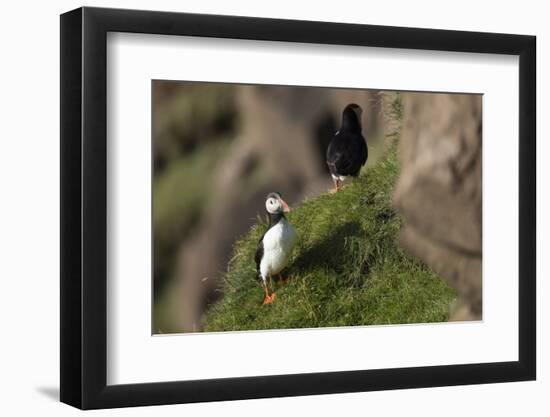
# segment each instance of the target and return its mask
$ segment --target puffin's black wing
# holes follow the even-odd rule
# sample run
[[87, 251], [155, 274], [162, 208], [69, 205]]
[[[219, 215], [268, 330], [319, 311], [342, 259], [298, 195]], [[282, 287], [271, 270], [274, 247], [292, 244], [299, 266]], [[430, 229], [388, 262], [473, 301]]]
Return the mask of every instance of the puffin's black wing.
[[257, 278], [259, 278], [260, 272], [260, 267], [261, 261], [263, 257], [264, 252], [263, 239], [265, 235], [265, 232], [259, 240], [255, 254], [255, 259], [257, 275]]
[[363, 137], [361, 135], [361, 166], [364, 166], [367, 161], [368, 157], [368, 148], [366, 143]]
[[327, 151], [327, 164], [331, 173], [336, 176], [343, 175], [348, 175], [348, 173], [352, 167], [352, 162], [349, 157], [348, 153], [331, 143]]
[[357, 176], [361, 168], [366, 162], [368, 155], [368, 149], [362, 134], [345, 133], [341, 133], [336, 135], [328, 147], [326, 156], [327, 164], [331, 173], [336, 176], [349, 176], [347, 175]]

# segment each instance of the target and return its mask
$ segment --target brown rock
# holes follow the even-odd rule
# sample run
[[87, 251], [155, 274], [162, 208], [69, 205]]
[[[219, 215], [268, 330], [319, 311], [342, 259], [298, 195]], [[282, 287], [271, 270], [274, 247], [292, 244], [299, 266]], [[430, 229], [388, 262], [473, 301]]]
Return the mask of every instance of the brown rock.
[[473, 317], [481, 317], [482, 225], [482, 157], [481, 118], [482, 103], [479, 95], [437, 94], [403, 93], [403, 117], [400, 145], [401, 173], [394, 195], [394, 204], [403, 216], [405, 223], [401, 236], [402, 246], [414, 255], [420, 258], [458, 290], [471, 310]]

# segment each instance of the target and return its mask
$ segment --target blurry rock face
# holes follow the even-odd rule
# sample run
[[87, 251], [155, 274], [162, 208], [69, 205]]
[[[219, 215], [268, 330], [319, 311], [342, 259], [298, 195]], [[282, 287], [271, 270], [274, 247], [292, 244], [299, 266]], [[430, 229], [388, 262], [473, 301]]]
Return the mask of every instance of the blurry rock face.
[[403, 216], [405, 225], [402, 230], [402, 246], [412, 254], [420, 258], [458, 290], [464, 300], [451, 315], [451, 320], [481, 318], [482, 252], [482, 151], [481, 118], [482, 104], [480, 95], [426, 94], [403, 94], [403, 118], [400, 143], [401, 173], [394, 195], [394, 204]]

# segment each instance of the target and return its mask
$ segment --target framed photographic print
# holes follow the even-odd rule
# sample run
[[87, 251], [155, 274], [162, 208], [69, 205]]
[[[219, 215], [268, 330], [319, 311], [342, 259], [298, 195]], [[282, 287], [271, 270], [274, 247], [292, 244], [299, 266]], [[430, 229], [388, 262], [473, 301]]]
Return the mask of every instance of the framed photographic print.
[[535, 37], [531, 36], [114, 9], [82, 8], [61, 15], [61, 401], [85, 409], [531, 380], [536, 376], [535, 257], [536, 240]]

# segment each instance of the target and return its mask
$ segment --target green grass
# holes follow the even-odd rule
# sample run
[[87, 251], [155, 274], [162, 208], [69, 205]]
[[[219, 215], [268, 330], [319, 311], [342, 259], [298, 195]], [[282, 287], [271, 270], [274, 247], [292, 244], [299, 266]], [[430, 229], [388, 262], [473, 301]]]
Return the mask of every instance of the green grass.
[[398, 238], [401, 220], [391, 205], [392, 190], [399, 173], [399, 166], [396, 146], [391, 146], [384, 157], [336, 195], [325, 194], [302, 203], [289, 214], [288, 219], [296, 227], [298, 242], [285, 274], [290, 278], [286, 285], [274, 284], [278, 298], [271, 304], [262, 307], [263, 289], [256, 277], [254, 255], [258, 240], [267, 227], [267, 220], [260, 218], [247, 234], [235, 244], [233, 257], [230, 263], [221, 289], [224, 293], [223, 299], [209, 308], [204, 319], [204, 331], [225, 331], [325, 327], [384, 324], [441, 322], [447, 320], [450, 303], [456, 298], [455, 292], [423, 263], [407, 254], [399, 247]]

